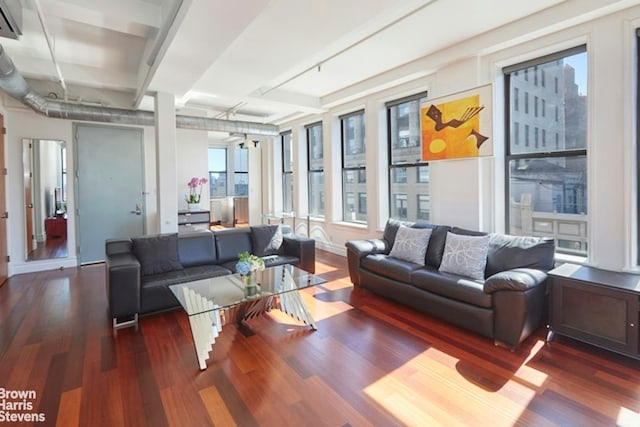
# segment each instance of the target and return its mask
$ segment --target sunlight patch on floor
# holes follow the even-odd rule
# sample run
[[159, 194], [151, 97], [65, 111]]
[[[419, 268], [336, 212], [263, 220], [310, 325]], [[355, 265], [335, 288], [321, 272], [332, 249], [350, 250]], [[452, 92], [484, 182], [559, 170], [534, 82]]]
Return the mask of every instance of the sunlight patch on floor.
[[[524, 421], [531, 415], [524, 410], [540, 391], [547, 377], [544, 373], [535, 370], [524, 365], [513, 374], [505, 370], [493, 367], [488, 363], [484, 365], [481, 359], [470, 361], [462, 361], [441, 350], [432, 347], [408, 361], [399, 367], [365, 388], [364, 392], [401, 421], [410, 425], [416, 425], [416, 420], [423, 419], [431, 420], [437, 424], [449, 425], [474, 423], [481, 419], [486, 419], [486, 414], [492, 414], [492, 425], [511, 425], [519, 420]], [[461, 366], [473, 365], [468, 372], [472, 377], [467, 378]], [[540, 350], [541, 346], [533, 346], [532, 355]], [[460, 401], [466, 402], [461, 411]]]
[[636, 427], [640, 425], [640, 413], [636, 412], [625, 407], [621, 407], [617, 417], [616, 425], [621, 426], [630, 426]]

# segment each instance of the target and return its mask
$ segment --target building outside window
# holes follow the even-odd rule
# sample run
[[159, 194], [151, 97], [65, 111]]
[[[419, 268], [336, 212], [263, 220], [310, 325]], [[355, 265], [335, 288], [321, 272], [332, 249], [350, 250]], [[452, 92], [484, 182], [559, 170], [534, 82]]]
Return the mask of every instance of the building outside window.
[[[585, 46], [581, 46], [503, 69], [507, 98], [507, 122], [509, 126], [506, 161], [507, 215], [508, 233], [518, 235], [549, 236], [555, 238], [557, 251], [583, 256], [587, 256], [587, 143], [587, 55]], [[512, 103], [515, 90], [530, 92], [540, 99], [545, 109], [547, 105], [555, 110], [555, 120], [546, 120], [543, 113], [540, 117], [521, 114]], [[536, 87], [518, 75], [517, 71], [533, 71], [537, 67], [541, 75], [553, 79], [554, 85], [548, 89], [543, 83]], [[516, 126], [517, 122], [525, 124], [525, 145], [517, 145]], [[549, 147], [546, 143], [547, 131], [555, 136], [555, 148]], [[535, 128], [534, 144], [528, 144], [528, 127]], [[542, 144], [537, 143], [541, 133]]]
[[[366, 206], [355, 206], [355, 201], [354, 194], [366, 193], [366, 168], [365, 170], [366, 158], [364, 111], [362, 110], [356, 112], [340, 116], [341, 130], [342, 156], [343, 186], [343, 221], [351, 222], [366, 223]], [[352, 203], [350, 203], [346, 196], [350, 194], [352, 198]]]
[[[426, 92], [386, 103], [389, 156], [389, 190], [390, 210], [389, 214], [391, 218], [414, 221], [429, 216], [430, 205], [429, 200], [429, 179], [428, 164], [421, 160], [420, 103], [426, 99]], [[428, 202], [419, 206], [420, 195]]]
[[216, 148], [212, 147], [208, 149], [209, 188], [210, 186], [210, 198], [222, 198], [227, 196], [227, 148]]
[[306, 126], [306, 132], [308, 148], [308, 183], [309, 187], [308, 196], [309, 214], [313, 216], [324, 217], [325, 202], [324, 187], [324, 169], [323, 146], [322, 121], [317, 123]]
[[292, 141], [292, 131], [287, 132], [281, 133], [282, 153], [282, 173], [283, 179], [282, 183], [283, 195], [283, 212], [293, 212], [293, 172]]
[[248, 148], [236, 148], [234, 151], [234, 196], [248, 196], [248, 177], [249, 173], [248, 166]]

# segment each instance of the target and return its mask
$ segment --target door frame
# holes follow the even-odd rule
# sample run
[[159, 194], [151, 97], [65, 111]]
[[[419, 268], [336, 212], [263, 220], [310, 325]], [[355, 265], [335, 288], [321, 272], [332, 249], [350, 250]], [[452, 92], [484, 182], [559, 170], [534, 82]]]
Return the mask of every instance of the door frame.
[[141, 196], [142, 214], [142, 228], [143, 234], [147, 234], [147, 201], [146, 164], [144, 128], [135, 126], [123, 126], [93, 123], [77, 122], [72, 122], [73, 148], [73, 152], [74, 160], [73, 164], [74, 190], [74, 209], [73, 213], [75, 218], [75, 253], [78, 266], [94, 264], [93, 262], [81, 263], [80, 244], [81, 240], [80, 223], [80, 216], [78, 215], [79, 187], [79, 165], [78, 142], [78, 128], [83, 127], [89, 127], [105, 129], [117, 129], [131, 131], [136, 131], [140, 134], [141, 154], [141, 158], [142, 162], [140, 167], [142, 179], [142, 192]]
[[0, 230], [0, 287], [5, 283], [9, 276], [9, 265], [8, 228], [7, 191], [6, 180], [7, 182], [5, 147], [4, 122], [4, 116], [0, 113], [0, 173], [2, 176], [0, 179], [0, 192], [2, 199], [0, 202], [0, 226], [3, 230]]

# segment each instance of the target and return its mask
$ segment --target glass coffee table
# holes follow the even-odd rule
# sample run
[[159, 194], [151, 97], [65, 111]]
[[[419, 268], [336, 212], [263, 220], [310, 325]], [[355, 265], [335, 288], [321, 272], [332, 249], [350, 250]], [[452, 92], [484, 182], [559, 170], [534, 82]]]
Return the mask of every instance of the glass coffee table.
[[171, 285], [170, 288], [188, 315], [200, 370], [206, 369], [206, 362], [213, 345], [223, 326], [231, 321], [239, 323], [263, 314], [273, 309], [278, 309], [316, 329], [315, 323], [298, 290], [325, 283], [325, 280], [291, 265], [281, 265], [254, 272], [256, 286], [247, 286], [240, 274], [234, 274]]

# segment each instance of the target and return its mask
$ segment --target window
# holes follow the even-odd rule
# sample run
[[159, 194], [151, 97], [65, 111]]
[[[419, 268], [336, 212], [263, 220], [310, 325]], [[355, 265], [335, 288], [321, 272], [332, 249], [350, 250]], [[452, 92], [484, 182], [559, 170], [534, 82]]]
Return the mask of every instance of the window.
[[283, 179], [282, 183], [283, 195], [283, 212], [293, 212], [293, 168], [292, 145], [291, 138], [292, 140], [292, 131], [281, 133], [282, 153], [282, 173]]
[[429, 181], [429, 170], [427, 166], [418, 166], [417, 169], [418, 170], [417, 177], [417, 183], [428, 183]]
[[407, 194], [395, 194], [393, 198], [392, 209], [392, 217], [400, 219], [408, 219], [407, 198]]
[[[557, 251], [583, 256], [587, 256], [587, 149], [587, 56], [586, 47], [582, 46], [504, 69], [507, 98], [507, 122], [510, 127], [506, 158], [507, 217], [508, 233], [518, 235], [549, 236], [555, 238]], [[539, 120], [520, 114], [511, 102], [512, 95], [517, 87], [523, 87], [527, 84], [517, 75], [515, 71], [532, 70], [537, 66], [541, 71], [541, 76], [553, 77], [554, 87], [548, 89], [542, 84], [535, 89], [536, 95], [544, 99], [543, 112], [546, 104], [555, 109], [556, 121]], [[518, 145], [513, 136], [516, 122], [525, 123], [525, 145]], [[555, 148], [547, 147], [546, 138], [547, 132], [552, 132], [555, 137]], [[529, 126], [534, 126], [534, 143], [531, 147], [528, 142]], [[542, 144], [537, 143], [541, 134]]]
[[421, 160], [420, 103], [426, 99], [426, 92], [386, 103], [389, 156], [389, 183], [390, 217], [405, 220], [417, 220], [421, 217], [428, 217], [428, 205], [423, 205], [427, 212], [419, 212], [419, 196], [429, 197], [429, 173], [428, 164]]
[[392, 182], [397, 184], [398, 183], [407, 183], [407, 168], [403, 167], [398, 167], [400, 168], [396, 168], [392, 169]]
[[221, 198], [227, 196], [227, 148], [208, 148], [208, 155], [209, 182], [210, 192], [210, 198]]
[[361, 194], [366, 193], [365, 144], [364, 110], [340, 116], [341, 130], [342, 156], [343, 188], [343, 220], [349, 222], [366, 222], [366, 202], [364, 206], [360, 205], [356, 208], [354, 193]]
[[358, 193], [358, 213], [362, 214], [366, 214], [367, 210], [366, 208], [367, 200], [366, 193]]
[[234, 151], [234, 196], [248, 196], [248, 148], [236, 148]]
[[324, 190], [324, 170], [323, 145], [322, 122], [310, 125], [306, 126], [306, 130], [308, 154], [308, 181], [309, 189], [308, 196], [309, 214], [313, 216], [324, 217], [324, 203], [325, 199]]
[[417, 199], [418, 209], [418, 219], [428, 221], [430, 214], [429, 215], [430, 209], [430, 200], [429, 196], [425, 195], [418, 195], [418, 201]]

